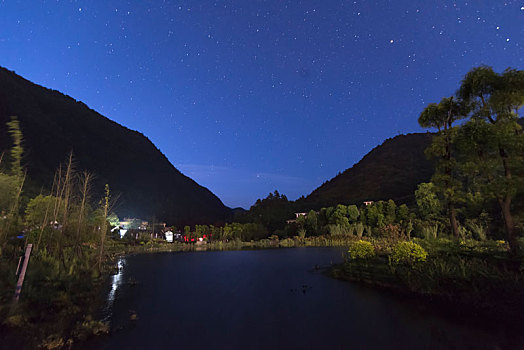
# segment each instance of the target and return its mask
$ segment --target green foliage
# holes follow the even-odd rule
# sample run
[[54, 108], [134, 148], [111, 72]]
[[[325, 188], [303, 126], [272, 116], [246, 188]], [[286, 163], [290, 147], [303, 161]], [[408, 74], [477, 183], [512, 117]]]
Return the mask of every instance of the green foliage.
[[284, 228], [287, 220], [294, 216], [294, 212], [292, 203], [288, 201], [287, 197], [275, 190], [274, 193], [270, 193], [265, 199], [258, 199], [248, 212], [244, 213], [241, 217], [237, 218], [240, 223], [254, 223], [262, 225], [271, 233]]
[[117, 213], [111, 212], [112, 213], [108, 215], [107, 220], [110, 223], [111, 227], [119, 226], [120, 222], [120, 220], [116, 214]]
[[140, 243], [141, 244], [146, 244], [152, 240], [151, 234], [152, 233], [142, 232], [138, 234], [138, 240]]
[[467, 240], [471, 238], [471, 233], [466, 226], [459, 225], [458, 230], [459, 236], [461, 240], [461, 242], [465, 242]]
[[364, 264], [347, 259], [341, 270], [336, 269], [332, 272], [341, 273], [343, 277], [397, 290], [408, 291], [437, 300], [442, 299], [489, 312], [490, 317], [496, 314], [500, 316], [519, 319], [523, 305], [522, 294], [524, 283], [523, 272], [515, 264], [515, 260], [509, 258], [509, 247], [505, 241], [482, 241], [470, 240], [462, 241], [439, 238], [430, 240], [418, 239], [414, 242], [418, 244], [428, 253], [424, 263], [419, 262], [426, 254], [416, 253], [417, 259], [413, 259], [410, 249], [404, 249], [400, 256], [411, 258], [394, 262], [394, 255], [388, 252], [387, 242], [383, 240], [373, 242], [378, 257]]
[[456, 205], [462, 201], [462, 187], [457, 175], [457, 166], [455, 150], [455, 140], [457, 132], [457, 128], [453, 126], [454, 122], [465, 117], [468, 112], [465, 104], [451, 96], [450, 98], [443, 98], [439, 105], [431, 104], [423, 111], [419, 119], [419, 123], [422, 127], [438, 128], [438, 133], [434, 136], [432, 144], [426, 150], [426, 155], [431, 158], [436, 159], [435, 173], [433, 175], [431, 180], [434, 185], [434, 191], [440, 196], [447, 211], [449, 219], [451, 231], [455, 237], [458, 235], [458, 229], [456, 215]]
[[[255, 240], [259, 240], [268, 236], [268, 231], [262, 224], [252, 223], [247, 223], [249, 224], [244, 224], [241, 230], [242, 231], [242, 235], [241, 236], [244, 240], [248, 241]], [[305, 231], [303, 228], [303, 233], [305, 237]]]
[[18, 177], [5, 174], [0, 172], [0, 213], [6, 213], [13, 207], [16, 197], [18, 189]]
[[356, 260], [366, 260], [375, 257], [375, 250], [373, 246], [369, 241], [360, 240], [350, 244], [348, 252], [351, 259]]
[[436, 239], [438, 235], [439, 228], [440, 227], [436, 224], [432, 225], [424, 225], [422, 228], [422, 236], [426, 239]]
[[342, 226], [345, 227], [349, 225], [349, 220], [347, 216], [347, 207], [343, 205], [339, 204], [334, 209], [331, 214], [328, 218], [328, 223], [332, 225]]
[[347, 215], [350, 222], [356, 222], [360, 214], [360, 213], [356, 205], [349, 205], [347, 208]]
[[401, 264], [405, 264], [411, 266], [416, 265], [420, 263], [426, 262], [427, 256], [427, 252], [419, 244], [409, 241], [405, 241], [399, 243], [393, 247], [393, 250], [391, 258], [394, 263]]
[[306, 230], [303, 228], [301, 229], [299, 229], [298, 232], [298, 236], [301, 238], [305, 238], [306, 234]]
[[289, 238], [286, 238], [286, 239], [279, 241], [279, 245], [283, 247], [293, 247], [295, 245], [295, 241]]
[[23, 176], [24, 171], [22, 166], [22, 162], [23, 148], [22, 146], [23, 138], [18, 119], [15, 117], [11, 117], [11, 121], [8, 122], [7, 125], [9, 133], [13, 140], [13, 146], [10, 153], [12, 160], [11, 171], [12, 175], [20, 180]]
[[367, 224], [373, 227], [381, 227], [385, 225], [385, 217], [383, 209], [383, 203], [381, 200], [380, 202], [374, 203], [365, 207], [366, 209], [366, 220]]
[[57, 198], [53, 196], [48, 195], [48, 196], [39, 195], [36, 197], [31, 199], [28, 203], [26, 207], [25, 214], [25, 220], [26, 224], [30, 227], [40, 227], [49, 223], [44, 221], [45, 220], [50, 221], [51, 215], [57, 202]]
[[479, 240], [480, 241], [486, 241], [487, 239], [487, 235], [488, 231], [487, 226], [486, 226], [479, 220], [466, 220], [466, 225], [471, 231], [475, 239]]
[[390, 199], [386, 204], [385, 213], [385, 218], [384, 220], [386, 225], [390, 225], [395, 223], [396, 221], [397, 223], [397, 207], [394, 201]]
[[337, 224], [327, 225], [329, 234], [334, 236], [341, 235], [349, 236], [352, 235], [353, 231], [353, 226], [348, 224], [342, 224], [344, 225]]
[[319, 233], [319, 226], [317, 213], [313, 210], [309, 211], [306, 217], [306, 232], [311, 236], [320, 234]]
[[404, 222], [410, 219], [409, 218], [410, 211], [407, 205], [405, 204], [401, 204], [397, 209], [397, 218], [398, 222]]
[[520, 117], [519, 110], [524, 104], [524, 71], [507, 68], [502, 74], [495, 73], [492, 68], [487, 66], [479, 66], [467, 73], [462, 82], [459, 91], [459, 96], [470, 105], [470, 120], [462, 127], [459, 137], [463, 152], [463, 168], [468, 177], [468, 182], [474, 185], [474, 189], [496, 199], [500, 207], [507, 239], [515, 256], [519, 253], [519, 246], [516, 235], [516, 224], [513, 217], [512, 208], [512, 202], [524, 185], [523, 167], [524, 163], [524, 140], [522, 128], [517, 121]]
[[382, 227], [377, 230], [379, 238], [380, 237], [385, 238], [389, 240], [396, 241], [402, 238], [403, 233], [399, 224], [389, 224]]
[[412, 233], [414, 229], [414, 226], [411, 220], [406, 223], [404, 223], [404, 231], [408, 239], [412, 238], [411, 237], [411, 233]]
[[84, 340], [92, 336], [96, 336], [101, 334], [105, 334], [109, 333], [110, 327], [108, 323], [96, 320], [94, 320], [89, 316], [75, 331], [75, 337], [81, 340]]
[[360, 222], [357, 222], [355, 225], [355, 232], [357, 236], [359, 239], [363, 237], [362, 236], [364, 232], [364, 224]]
[[440, 203], [437, 196], [435, 192], [435, 187], [433, 183], [423, 183], [419, 184], [415, 193], [416, 200], [419, 211], [422, 218], [427, 219], [431, 219], [439, 216], [442, 210]]

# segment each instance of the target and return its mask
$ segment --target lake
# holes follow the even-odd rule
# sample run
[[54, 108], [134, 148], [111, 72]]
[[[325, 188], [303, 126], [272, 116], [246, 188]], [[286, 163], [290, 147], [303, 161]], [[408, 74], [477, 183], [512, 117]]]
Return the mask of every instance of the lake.
[[330, 278], [322, 267], [342, 261], [342, 248], [281, 248], [261, 250], [145, 254], [128, 257], [119, 261], [120, 270], [112, 279], [104, 313], [111, 326], [111, 335], [97, 338], [81, 346], [88, 349], [138, 349], [179, 348], [183, 349], [222, 348], [262, 349], [273, 348], [304, 349], [336, 349], [340, 348], [363, 349], [480, 349], [519, 348], [523, 347], [522, 336], [516, 337], [492, 326], [483, 326], [472, 316], [465, 315], [458, 320], [447, 318], [433, 308], [385, 292]]

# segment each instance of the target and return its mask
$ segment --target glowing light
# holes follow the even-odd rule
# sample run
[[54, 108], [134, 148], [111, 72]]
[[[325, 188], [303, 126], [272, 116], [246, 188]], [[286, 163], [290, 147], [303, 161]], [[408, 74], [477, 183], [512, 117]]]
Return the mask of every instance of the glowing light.
[[123, 237], [124, 237], [128, 230], [126, 229], [120, 229], [119, 233], [120, 235], [121, 240]]
[[123, 259], [119, 259], [117, 263], [117, 267], [118, 271], [115, 275], [112, 276], [111, 290], [110, 291], [107, 299], [109, 304], [111, 305], [114, 301], [116, 292], [121, 283], [123, 275], [124, 260]]

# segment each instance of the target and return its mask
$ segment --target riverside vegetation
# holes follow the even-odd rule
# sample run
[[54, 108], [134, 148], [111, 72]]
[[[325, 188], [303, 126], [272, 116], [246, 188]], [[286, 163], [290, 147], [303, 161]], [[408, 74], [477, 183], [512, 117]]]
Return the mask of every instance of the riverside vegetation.
[[[23, 190], [26, 177], [22, 164], [23, 148], [22, 134], [17, 119], [13, 118], [8, 124], [9, 132], [13, 140], [13, 146], [9, 154], [2, 154], [0, 160], [0, 310], [2, 341], [33, 347], [58, 348], [71, 344], [74, 339], [82, 339], [94, 334], [108, 332], [108, 325], [96, 320], [98, 295], [103, 287], [103, 273], [107, 268], [106, 236], [108, 232], [112, 200], [108, 184], [104, 196], [96, 205], [90, 198], [90, 186], [93, 175], [87, 172], [77, 173], [71, 153], [66, 162], [57, 171], [50, 192], [27, 199]], [[13, 300], [14, 289], [18, 278], [15, 274], [20, 257], [29, 243], [33, 248], [19, 302]]]
[[[522, 196], [524, 173], [524, 141], [518, 113], [524, 102], [524, 72], [509, 69], [500, 74], [487, 67], [477, 67], [466, 75], [457, 94], [427, 107], [418, 118], [421, 126], [438, 129], [426, 153], [435, 164], [435, 172], [430, 182], [420, 184], [415, 194], [416, 205], [398, 204], [391, 200], [362, 205], [347, 203], [329, 207], [303, 209], [276, 191], [253, 205], [248, 212], [236, 214], [234, 222], [221, 225], [197, 225], [180, 230], [189, 240], [202, 238], [207, 244], [168, 243], [149, 232], [120, 239], [111, 237], [110, 228], [119, 221], [111, 209], [114, 202], [107, 184], [102, 198], [91, 199], [90, 185], [93, 175], [87, 172], [76, 173], [72, 154], [57, 171], [50, 190], [33, 198], [24, 196], [25, 171], [22, 162], [22, 133], [15, 118], [7, 125], [14, 144], [10, 152], [0, 157], [0, 315], [3, 327], [8, 327], [10, 334], [23, 335], [30, 344], [58, 348], [92, 335], [108, 332], [109, 326], [95, 318], [105, 276], [111, 269], [113, 258], [120, 254], [166, 251], [213, 250], [311, 246], [349, 246], [344, 264], [332, 268], [332, 276], [404, 292], [427, 296], [505, 315], [523, 312], [524, 268], [521, 251], [524, 207]], [[20, 301], [12, 303], [18, 260], [28, 242], [34, 246]], [[296, 210], [305, 211], [291, 221]]]
[[[366, 240], [351, 244], [344, 264], [334, 269], [333, 274], [338, 277], [449, 301], [487, 312], [492, 317], [520, 317], [524, 309], [524, 267], [522, 255], [523, 207], [522, 197], [524, 174], [524, 136], [519, 120], [519, 111], [524, 103], [524, 71], [509, 69], [499, 74], [484, 65], [473, 69], [465, 76], [456, 95], [442, 99], [441, 103], [428, 105], [420, 115], [419, 122], [421, 126], [438, 130], [426, 152], [427, 156], [435, 160], [435, 172], [430, 183], [420, 184], [416, 192], [417, 216], [410, 221], [420, 227], [413, 232], [419, 237], [413, 239], [407, 230], [388, 224], [385, 219]], [[377, 240], [377, 235], [385, 238]]]

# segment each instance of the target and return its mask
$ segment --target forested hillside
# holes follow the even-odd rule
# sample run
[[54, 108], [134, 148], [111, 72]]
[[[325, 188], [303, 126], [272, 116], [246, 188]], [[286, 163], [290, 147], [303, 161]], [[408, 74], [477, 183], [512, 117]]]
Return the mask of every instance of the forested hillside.
[[305, 198], [297, 201], [299, 207], [320, 209], [320, 207], [331, 206], [342, 203], [349, 204], [361, 204], [361, 202], [371, 200], [392, 199], [399, 203], [411, 203], [414, 199], [414, 192], [418, 184], [429, 181], [433, 172], [432, 164], [423, 153], [431, 142], [432, 135], [428, 133], [413, 133], [415, 134], [400, 135], [387, 140], [381, 145], [376, 147], [367, 154], [356, 164], [322, 185]]
[[18, 118], [24, 138], [25, 157], [23, 163], [27, 169], [29, 182], [26, 186], [27, 195], [33, 195], [51, 188], [55, 171], [61, 162], [65, 161], [68, 155], [72, 150], [77, 170], [85, 169], [94, 172], [96, 179], [93, 186], [93, 195], [102, 193], [105, 183], [109, 184], [113, 194], [121, 194], [115, 210], [118, 215], [163, 220], [171, 224], [211, 223], [223, 221], [230, 215], [230, 210], [211, 192], [177, 170], [149, 139], [140, 133], [119, 125], [89, 108], [85, 104], [59, 92], [36, 85], [4, 68], [0, 68], [0, 153], [12, 147], [7, 132], [6, 124], [13, 115]]

